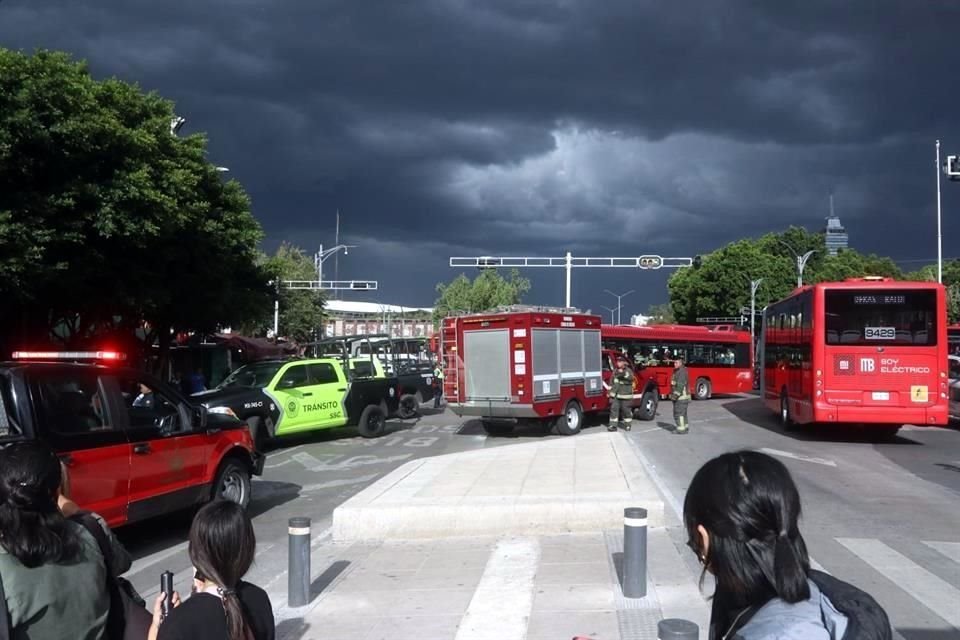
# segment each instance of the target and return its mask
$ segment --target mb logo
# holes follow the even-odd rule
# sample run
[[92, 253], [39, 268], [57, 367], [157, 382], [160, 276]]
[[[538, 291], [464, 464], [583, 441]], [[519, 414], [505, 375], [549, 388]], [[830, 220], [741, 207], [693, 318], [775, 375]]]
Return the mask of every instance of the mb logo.
[[871, 373], [875, 372], [876, 366], [876, 361], [872, 358], [860, 358], [860, 373]]

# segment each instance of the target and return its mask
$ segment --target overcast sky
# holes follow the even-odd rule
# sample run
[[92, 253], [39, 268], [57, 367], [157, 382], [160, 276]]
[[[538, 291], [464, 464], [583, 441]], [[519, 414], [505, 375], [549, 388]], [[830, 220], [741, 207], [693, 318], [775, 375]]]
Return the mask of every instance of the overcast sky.
[[[266, 250], [288, 240], [309, 251], [334, 244], [335, 212], [341, 211], [341, 240], [358, 246], [339, 261], [339, 278], [378, 279], [379, 293], [344, 297], [412, 305], [432, 305], [436, 283], [456, 276], [448, 257], [485, 255], [576, 256], [695, 255], [735, 239], [797, 225], [821, 229], [831, 194], [854, 248], [906, 260], [936, 257], [934, 139], [942, 138], [944, 154], [960, 154], [960, 3], [950, 0], [656, 2], [644, 0], [205, 0], [0, 0], [0, 47], [62, 49], [88, 61], [96, 77], [116, 76], [173, 99], [186, 122], [183, 132], [207, 131], [211, 158], [244, 184], [267, 235]], [[584, 269], [573, 272], [573, 304], [599, 312], [617, 302], [602, 289], [637, 291], [623, 300], [625, 317], [667, 299], [666, 272]], [[944, 256], [960, 256], [960, 183], [943, 182]], [[531, 269], [533, 303], [563, 304], [563, 270]]]

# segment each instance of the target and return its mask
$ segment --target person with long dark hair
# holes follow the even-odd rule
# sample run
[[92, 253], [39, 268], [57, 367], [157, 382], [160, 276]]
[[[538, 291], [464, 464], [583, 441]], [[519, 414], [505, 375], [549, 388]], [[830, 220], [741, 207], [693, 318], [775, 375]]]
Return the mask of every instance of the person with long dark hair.
[[96, 540], [82, 525], [65, 517], [58, 505], [63, 480], [60, 461], [51, 449], [37, 442], [12, 444], [0, 451], [0, 572], [10, 624], [12, 638], [43, 638], [47, 640], [99, 640], [106, 637], [110, 598], [107, 586], [106, 563]]
[[806, 545], [798, 527], [801, 505], [799, 492], [786, 467], [779, 460], [753, 450], [722, 454], [707, 462], [694, 475], [684, 500], [684, 521], [690, 546], [702, 564], [701, 585], [707, 570], [714, 576], [717, 587], [713, 596], [709, 638], [713, 640], [890, 640], [891, 630], [887, 615], [872, 597], [855, 587], [824, 573], [811, 569]]
[[274, 640], [275, 628], [271, 603], [264, 589], [242, 580], [253, 563], [256, 541], [252, 523], [242, 507], [230, 501], [217, 501], [202, 507], [194, 519], [189, 536], [189, 555], [195, 570], [193, 595], [181, 604], [176, 593], [172, 600], [173, 607], [166, 619], [162, 618], [161, 607], [164, 595], [158, 596], [154, 609], [154, 622], [150, 629], [149, 640]]

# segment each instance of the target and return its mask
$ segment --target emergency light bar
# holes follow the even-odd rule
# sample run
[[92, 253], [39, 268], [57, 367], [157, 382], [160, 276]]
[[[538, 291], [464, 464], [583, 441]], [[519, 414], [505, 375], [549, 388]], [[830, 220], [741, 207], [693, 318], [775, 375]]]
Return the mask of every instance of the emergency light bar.
[[16, 351], [12, 353], [13, 360], [105, 360], [118, 361], [125, 360], [127, 356], [123, 353], [114, 351]]

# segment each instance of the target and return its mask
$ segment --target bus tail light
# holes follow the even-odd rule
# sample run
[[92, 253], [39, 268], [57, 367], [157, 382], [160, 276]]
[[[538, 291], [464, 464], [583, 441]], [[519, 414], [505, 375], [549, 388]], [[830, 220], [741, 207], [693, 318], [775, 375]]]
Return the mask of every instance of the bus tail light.
[[816, 394], [817, 397], [821, 397], [823, 392], [822, 391], [821, 389], [817, 389]]
[[818, 369], [817, 371], [816, 369], [816, 376], [819, 377], [817, 378], [822, 377], [822, 370]]
[[946, 373], [943, 371], [940, 372], [940, 377], [942, 378], [946, 378]]

